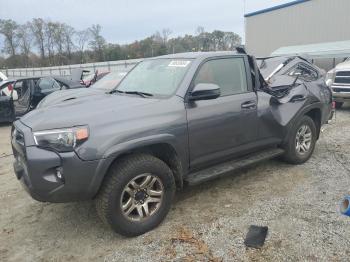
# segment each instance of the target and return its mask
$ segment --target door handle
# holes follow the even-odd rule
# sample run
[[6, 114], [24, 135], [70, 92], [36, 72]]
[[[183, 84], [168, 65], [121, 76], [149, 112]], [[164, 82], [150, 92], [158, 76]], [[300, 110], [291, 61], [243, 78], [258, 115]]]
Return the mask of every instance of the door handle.
[[306, 98], [305, 96], [301, 95], [297, 95], [293, 96], [290, 100], [290, 102], [304, 101]]
[[249, 101], [242, 103], [241, 106], [242, 109], [255, 109], [256, 107], [256, 102], [254, 101]]

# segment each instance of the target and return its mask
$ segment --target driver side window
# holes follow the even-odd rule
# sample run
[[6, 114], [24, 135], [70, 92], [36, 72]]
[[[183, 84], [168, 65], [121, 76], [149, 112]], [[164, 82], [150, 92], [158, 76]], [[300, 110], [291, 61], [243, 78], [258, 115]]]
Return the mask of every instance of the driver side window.
[[194, 80], [194, 85], [201, 83], [209, 83], [218, 85], [220, 88], [221, 96], [225, 96], [243, 93], [248, 91], [247, 88], [247, 83], [245, 67], [244, 60], [243, 58], [238, 57], [236, 58], [230, 58], [210, 60], [204, 63], [201, 67], [196, 76]]

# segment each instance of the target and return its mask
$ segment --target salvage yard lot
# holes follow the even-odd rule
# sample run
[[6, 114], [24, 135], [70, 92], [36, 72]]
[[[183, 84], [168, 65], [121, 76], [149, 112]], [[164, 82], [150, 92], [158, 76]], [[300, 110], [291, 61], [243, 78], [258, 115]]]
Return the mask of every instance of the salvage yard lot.
[[[173, 208], [163, 223], [156, 229], [139, 237], [133, 238], [125, 238], [118, 235], [100, 222], [92, 202], [61, 204], [40, 203], [31, 199], [21, 187], [12, 170], [11, 148], [9, 139], [10, 125], [0, 125], [0, 261], [94, 261], [98, 260], [117, 261], [161, 261], [181, 259], [206, 261], [301, 260], [346, 261], [350, 254], [350, 218], [340, 215], [338, 210], [340, 201], [350, 190], [350, 107], [345, 107], [337, 112], [337, 119], [322, 133], [313, 156], [307, 163], [297, 166], [288, 165], [277, 160], [269, 161], [227, 177], [194, 187], [188, 187], [177, 193]], [[269, 226], [269, 233], [264, 246], [260, 250], [246, 249], [243, 242], [248, 228], [252, 224]]]

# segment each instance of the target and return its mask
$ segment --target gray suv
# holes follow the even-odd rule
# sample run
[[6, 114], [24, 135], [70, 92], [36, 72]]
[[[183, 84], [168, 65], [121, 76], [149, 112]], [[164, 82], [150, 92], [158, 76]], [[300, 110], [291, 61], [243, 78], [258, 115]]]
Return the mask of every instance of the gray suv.
[[[318, 72], [311, 64], [305, 65], [314, 71], [314, 79], [302, 80], [303, 71], [299, 70], [296, 76], [289, 72], [294, 66], [290, 59], [274, 71], [280, 60], [265, 58], [260, 65], [270, 76], [267, 84], [254, 58], [244, 53], [230, 52], [209, 52], [205, 53], [185, 53], [147, 59], [140, 63], [111, 91], [90, 96], [72, 98], [30, 112], [14, 123], [12, 130], [12, 144], [15, 160], [14, 167], [16, 175], [33, 198], [40, 201], [65, 202], [94, 199], [100, 217], [118, 233], [128, 236], [139, 235], [157, 226], [168, 213], [176, 188], [181, 189], [185, 184], [192, 185], [224, 175], [231, 171], [280, 155], [289, 163], [300, 164], [309, 159], [319, 136], [321, 125], [328, 121], [331, 111], [331, 92]], [[295, 65], [308, 62], [298, 59]]]

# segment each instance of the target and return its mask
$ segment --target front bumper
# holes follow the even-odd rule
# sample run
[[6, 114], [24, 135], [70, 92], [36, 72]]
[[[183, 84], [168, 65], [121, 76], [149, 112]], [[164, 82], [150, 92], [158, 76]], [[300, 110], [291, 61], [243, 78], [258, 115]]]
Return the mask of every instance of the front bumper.
[[332, 91], [333, 101], [338, 102], [345, 102], [350, 101], [350, 86], [344, 86], [336, 85], [332, 85], [331, 87]]
[[[12, 136], [12, 146], [15, 159], [14, 166], [14, 170], [17, 177], [21, 182], [27, 192], [36, 200], [44, 202], [69, 202], [90, 199], [94, 197], [98, 188], [96, 184], [100, 171], [100, 167], [103, 160], [85, 161], [81, 160], [75, 152], [59, 153], [42, 149], [32, 145], [27, 146], [15, 136]], [[14, 127], [24, 134], [24, 139], [28, 134], [29, 128], [25, 126], [16, 120]]]

